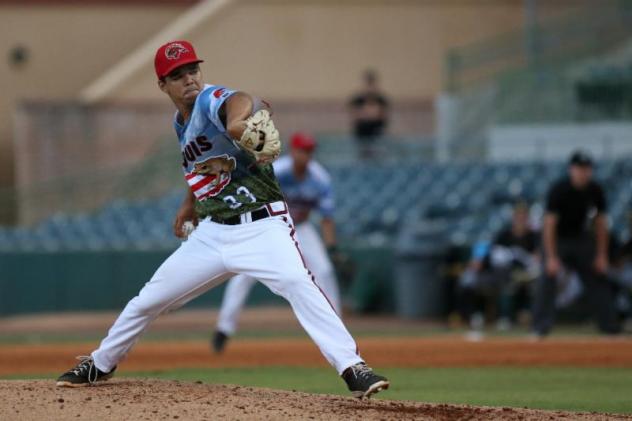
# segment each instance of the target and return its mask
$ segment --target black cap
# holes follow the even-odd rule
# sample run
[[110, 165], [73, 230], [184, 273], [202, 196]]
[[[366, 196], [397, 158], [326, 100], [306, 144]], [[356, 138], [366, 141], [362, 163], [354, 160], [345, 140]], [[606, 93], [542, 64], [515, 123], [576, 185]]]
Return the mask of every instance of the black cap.
[[586, 152], [579, 150], [581, 151], [575, 151], [571, 156], [569, 163], [569, 165], [576, 165], [581, 166], [592, 167], [593, 165], [593, 161], [590, 155], [589, 156]]

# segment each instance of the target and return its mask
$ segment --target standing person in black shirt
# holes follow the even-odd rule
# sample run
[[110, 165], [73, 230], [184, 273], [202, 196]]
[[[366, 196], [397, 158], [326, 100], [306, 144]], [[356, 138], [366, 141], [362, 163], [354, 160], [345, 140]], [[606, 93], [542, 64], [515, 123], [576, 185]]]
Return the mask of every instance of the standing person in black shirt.
[[593, 171], [591, 158], [583, 152], [575, 152], [570, 159], [568, 176], [557, 182], [549, 190], [543, 229], [544, 273], [537, 282], [535, 288], [533, 321], [536, 335], [543, 336], [549, 333], [554, 321], [556, 286], [556, 278], [563, 267], [577, 272], [587, 292], [601, 332], [612, 334], [620, 331], [614, 300], [614, 291], [606, 276], [609, 264], [608, 257], [608, 233], [606, 215], [607, 208], [605, 195], [599, 184], [592, 180]]
[[371, 158], [375, 153], [373, 149], [375, 140], [382, 135], [388, 123], [388, 112], [389, 104], [387, 99], [378, 86], [378, 78], [376, 73], [372, 70], [367, 70], [364, 75], [364, 86], [363, 90], [352, 97], [349, 104], [352, 119], [354, 136], [358, 145], [361, 158]]

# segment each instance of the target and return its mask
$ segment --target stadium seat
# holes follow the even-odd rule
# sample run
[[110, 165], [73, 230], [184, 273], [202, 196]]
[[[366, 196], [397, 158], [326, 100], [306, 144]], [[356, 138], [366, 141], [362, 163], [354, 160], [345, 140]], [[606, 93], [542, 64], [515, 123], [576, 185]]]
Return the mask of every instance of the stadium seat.
[[[337, 200], [336, 218], [338, 222], [338, 233], [342, 240], [356, 240], [363, 236], [394, 238], [401, 229], [414, 229], [426, 218], [439, 221], [450, 220], [450, 238], [469, 242], [488, 237], [509, 221], [510, 205], [520, 199], [536, 204], [535, 208], [540, 209], [548, 188], [553, 181], [566, 172], [565, 162], [535, 163], [459, 163], [443, 165], [411, 162], [378, 164], [361, 162], [353, 165], [338, 164], [329, 168], [334, 183]], [[0, 228], [0, 252], [27, 251], [118, 250], [134, 249], [141, 250], [176, 248], [180, 241], [171, 234], [171, 223], [182, 199], [182, 191], [177, 189], [155, 199], [138, 202], [118, 200], [91, 214], [55, 214], [31, 228]], [[610, 205], [610, 220], [617, 235], [629, 235], [626, 218], [632, 203], [632, 163], [628, 160], [610, 160], [596, 163], [596, 178], [604, 181]]]

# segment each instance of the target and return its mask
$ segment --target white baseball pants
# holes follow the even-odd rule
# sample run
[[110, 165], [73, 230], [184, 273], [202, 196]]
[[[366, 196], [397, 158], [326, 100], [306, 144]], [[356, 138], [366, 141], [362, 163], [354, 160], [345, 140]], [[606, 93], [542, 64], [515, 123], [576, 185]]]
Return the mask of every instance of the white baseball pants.
[[[314, 274], [315, 281], [334, 308], [337, 314], [341, 314], [340, 294], [333, 267], [321, 238], [312, 224], [307, 221], [296, 225], [296, 234], [307, 268]], [[244, 274], [240, 274], [231, 279], [226, 286], [217, 322], [217, 329], [230, 336], [236, 332], [239, 315], [246, 301], [248, 294], [256, 282], [256, 278]]]
[[287, 299], [300, 323], [317, 345], [328, 362], [341, 374], [348, 367], [362, 361], [355, 342], [319, 288], [314, 282], [302, 259], [295, 237], [295, 230], [290, 216], [286, 214], [239, 225], [222, 225], [204, 219], [184, 243], [161, 265], [151, 279], [127, 305], [119, 316], [98, 348], [92, 354], [96, 367], [107, 373], [122, 360], [152, 321], [161, 314], [173, 310], [238, 273], [258, 279], [271, 290]]

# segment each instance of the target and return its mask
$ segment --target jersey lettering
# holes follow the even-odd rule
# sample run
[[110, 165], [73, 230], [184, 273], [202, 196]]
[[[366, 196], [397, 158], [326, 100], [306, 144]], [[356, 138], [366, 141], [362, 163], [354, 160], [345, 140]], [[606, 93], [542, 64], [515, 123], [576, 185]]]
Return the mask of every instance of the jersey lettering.
[[200, 149], [203, 153], [212, 149], [212, 145], [208, 140], [206, 136], [199, 136], [196, 138], [196, 142], [200, 147]]
[[195, 143], [191, 142], [192, 143], [187, 144], [182, 153], [183, 159], [183, 167], [187, 167], [189, 162], [195, 162], [196, 159], [202, 156], [204, 152], [211, 150], [213, 146], [208, 140], [207, 136], [199, 136], [195, 139]]

